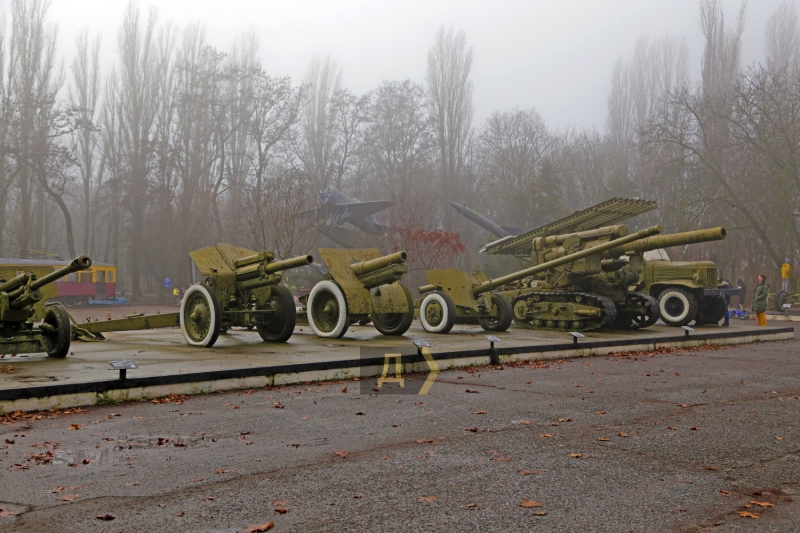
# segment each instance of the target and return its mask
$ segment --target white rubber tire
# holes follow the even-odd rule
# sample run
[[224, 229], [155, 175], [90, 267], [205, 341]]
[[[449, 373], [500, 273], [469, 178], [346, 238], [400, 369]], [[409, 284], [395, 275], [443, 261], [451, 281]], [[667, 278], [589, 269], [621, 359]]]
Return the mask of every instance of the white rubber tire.
[[[680, 289], [668, 289], [662, 292], [658, 299], [659, 313], [664, 322], [671, 326], [680, 326], [685, 325], [694, 320], [698, 308], [697, 303], [693, 296]], [[680, 300], [683, 305], [683, 311], [678, 315], [670, 315], [666, 308], [669, 300], [674, 298]]]
[[[340, 338], [349, 326], [346, 300], [342, 291], [338, 285], [332, 281], [328, 280], [324, 280], [317, 283], [312, 289], [308, 297], [307, 312], [307, 319], [312, 330], [317, 337], [324, 338]], [[312, 311], [316, 298], [322, 292], [330, 292], [336, 298], [340, 311], [336, 326], [329, 332], [324, 332], [319, 329], [314, 321]]]
[[[437, 291], [429, 294], [424, 298], [420, 306], [420, 311], [419, 316], [421, 324], [425, 330], [430, 333], [447, 333], [452, 329], [455, 317], [454, 314], [455, 310], [453, 305], [447, 301], [442, 293]], [[438, 325], [433, 326], [427, 322], [426, 315], [426, 310], [428, 305], [433, 302], [438, 303], [442, 309], [442, 320]]]
[[[213, 346], [218, 337], [221, 324], [221, 310], [216, 295], [209, 290], [209, 288], [202, 284], [193, 284], [186, 291], [181, 301], [181, 310], [179, 316], [181, 331], [187, 344], [194, 346], [207, 347]], [[188, 301], [190, 296], [197, 292], [201, 293], [205, 298], [209, 305], [210, 325], [209, 330], [205, 337], [200, 341], [195, 340], [187, 334], [185, 323], [185, 306]]]

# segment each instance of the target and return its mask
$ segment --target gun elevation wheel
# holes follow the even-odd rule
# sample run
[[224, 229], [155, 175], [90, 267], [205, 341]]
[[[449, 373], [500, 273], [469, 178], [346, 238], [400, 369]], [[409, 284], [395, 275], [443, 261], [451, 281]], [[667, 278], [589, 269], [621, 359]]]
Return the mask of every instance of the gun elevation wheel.
[[384, 335], [398, 336], [403, 334], [408, 330], [412, 323], [414, 318], [414, 302], [410, 291], [403, 283], [398, 283], [405, 294], [408, 306], [408, 311], [399, 313], [374, 313], [370, 315], [376, 329]]
[[784, 309], [782, 307], [784, 303], [789, 303], [788, 299], [788, 295], [785, 291], [781, 290], [775, 294], [775, 310], [779, 312], [784, 312]]
[[308, 298], [307, 315], [310, 327], [317, 337], [328, 338], [339, 338], [344, 335], [349, 326], [349, 320], [346, 299], [340, 287], [332, 281], [324, 280], [317, 283], [312, 289]]
[[70, 345], [71, 335], [71, 328], [69, 316], [62, 304], [58, 303], [54, 303], [46, 306], [46, 314], [43, 322], [49, 326], [51, 326], [44, 335], [47, 352], [47, 356], [55, 358], [64, 358], [68, 354]]
[[269, 322], [263, 322], [260, 320], [256, 320], [255, 325], [259, 334], [264, 341], [269, 342], [285, 342], [292, 336], [296, 322], [296, 312], [294, 299], [290, 291], [286, 287], [279, 285], [271, 286], [271, 295], [267, 302], [267, 306], [272, 308], [274, 312]]
[[497, 316], [491, 317], [479, 317], [478, 320], [482, 328], [486, 331], [499, 332], [506, 331], [511, 325], [514, 313], [510, 302], [507, 297], [501, 294], [493, 293], [490, 295], [493, 308], [496, 308]]
[[671, 288], [662, 292], [658, 300], [659, 310], [661, 317], [667, 325], [677, 327], [686, 325], [696, 318], [698, 307], [696, 298], [686, 290], [679, 288]]
[[181, 310], [179, 315], [181, 330], [187, 344], [194, 346], [212, 347], [218, 338], [222, 324], [221, 308], [215, 292], [202, 284], [194, 284], [187, 290], [181, 303]]

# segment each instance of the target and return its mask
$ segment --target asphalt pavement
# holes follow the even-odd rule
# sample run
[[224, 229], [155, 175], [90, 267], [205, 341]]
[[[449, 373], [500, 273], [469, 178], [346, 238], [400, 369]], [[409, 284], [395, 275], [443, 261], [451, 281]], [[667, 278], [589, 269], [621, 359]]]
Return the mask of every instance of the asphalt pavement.
[[425, 396], [417, 394], [426, 375], [405, 376], [402, 390], [396, 382], [378, 389], [374, 379], [241, 391], [28, 415], [4, 416], [0, 431], [0, 532], [260, 531], [272, 522], [272, 531], [592, 531], [799, 531], [800, 515], [800, 344], [795, 340], [713, 349], [608, 356], [442, 372]]

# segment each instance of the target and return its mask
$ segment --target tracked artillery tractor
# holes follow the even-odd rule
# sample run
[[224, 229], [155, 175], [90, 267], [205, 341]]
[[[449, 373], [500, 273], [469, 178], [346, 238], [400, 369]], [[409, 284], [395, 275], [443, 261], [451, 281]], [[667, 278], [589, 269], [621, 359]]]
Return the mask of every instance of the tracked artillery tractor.
[[313, 262], [313, 256], [307, 255], [276, 261], [272, 252], [258, 252], [228, 244], [219, 244], [192, 251], [190, 255], [206, 281], [191, 286], [186, 292], [182, 300], [179, 321], [184, 338], [189, 345], [210, 347], [215, 343], [221, 330], [234, 326], [245, 327], [254, 326], [263, 340], [269, 342], [285, 342], [291, 337], [296, 323], [296, 309], [294, 299], [289, 290], [280, 285], [282, 271], [303, 266]]
[[[71, 340], [71, 328], [69, 316], [65, 308], [60, 303], [46, 304], [46, 299], [56, 297], [54, 283], [59, 279], [75, 272], [88, 269], [93, 264], [88, 256], [79, 256], [67, 266], [54, 271], [48, 267], [33, 267], [24, 272], [16, 272], [16, 268], [0, 268], [0, 323], [3, 333], [0, 343], [0, 354], [46, 352], [49, 357], [62, 358], [68, 354]], [[33, 324], [42, 321], [37, 325]]]
[[366, 323], [366, 319], [371, 319], [376, 329], [382, 334], [396, 336], [404, 334], [410, 326], [414, 317], [413, 299], [408, 288], [399, 281], [407, 271], [407, 254], [401, 251], [382, 257], [377, 249], [318, 249], [319, 254], [330, 271], [326, 278], [316, 284], [308, 295], [300, 299], [307, 322], [316, 336], [326, 338], [341, 338], [353, 322]]
[[[518, 325], [528, 328], [581, 331], [616, 325], [620, 316], [629, 317], [643, 328], [657, 321], [658, 313], [655, 300], [646, 295], [628, 292], [627, 286], [636, 280], [635, 274], [621, 271], [613, 259], [624, 254], [626, 245], [661, 232], [658, 225], [627, 236], [626, 226], [615, 226], [578, 233], [534, 239], [534, 266], [496, 279], [487, 279], [482, 275], [468, 275], [462, 272], [462, 285], [453, 283], [455, 276], [443, 276], [440, 270], [428, 278], [431, 284], [420, 288], [420, 292], [430, 292], [421, 300], [420, 319], [426, 331], [446, 333], [456, 321], [477, 318], [485, 330], [503, 331], [509, 327], [506, 304], [510, 299], [511, 317]], [[507, 285], [527, 279], [525, 285], [511, 288]], [[485, 294], [498, 289], [495, 294]]]

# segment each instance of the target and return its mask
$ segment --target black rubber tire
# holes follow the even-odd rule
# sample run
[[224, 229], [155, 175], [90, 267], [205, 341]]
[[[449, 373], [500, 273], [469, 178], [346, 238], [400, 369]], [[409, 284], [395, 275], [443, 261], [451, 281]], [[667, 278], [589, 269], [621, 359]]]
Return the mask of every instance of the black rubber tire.
[[[179, 318], [182, 333], [186, 342], [191, 346], [208, 347], [213, 347], [220, 334], [222, 329], [222, 317], [221, 306], [214, 290], [208, 286], [198, 283], [189, 287], [182, 300]], [[194, 337], [187, 330], [190, 326], [189, 322], [191, 314], [189, 307], [198, 299], [204, 303], [209, 313], [209, 323], [207, 326], [206, 334], [201, 338]], [[222, 333], [227, 335], [227, 329]]]
[[727, 311], [727, 303], [723, 297], [717, 296], [712, 297], [705, 297], [702, 303], [702, 317], [703, 323], [710, 324], [717, 324], [725, 318], [725, 314]]
[[698, 306], [696, 298], [689, 292], [682, 288], [669, 288], [662, 292], [658, 297], [659, 313], [663, 321], [669, 326], [678, 327], [686, 325], [694, 320], [698, 311]]
[[406, 297], [408, 307], [408, 311], [400, 313], [396, 313], [382, 314], [374, 313], [370, 315], [374, 325], [377, 330], [384, 335], [395, 336], [403, 335], [410, 327], [413, 322], [414, 316], [414, 302], [410, 291], [407, 286], [401, 283], [397, 283], [402, 289]]
[[[439, 291], [434, 291], [425, 296], [420, 306], [420, 321], [426, 332], [433, 333], [447, 334], [452, 329], [455, 323], [456, 307], [451, 297], [446, 293]], [[441, 306], [443, 315], [442, 320], [435, 325], [429, 324], [426, 318], [426, 309], [433, 301]]]
[[280, 285], [271, 286], [272, 293], [267, 302], [276, 304], [278, 311], [273, 317], [271, 323], [264, 323], [256, 322], [255, 326], [262, 339], [266, 342], [285, 342], [292, 336], [296, 323], [296, 311], [294, 299], [291, 293], [287, 288]]
[[494, 318], [478, 318], [479, 323], [485, 331], [498, 332], [502, 332], [507, 331], [511, 324], [513, 319], [513, 311], [509, 299], [504, 295], [497, 293], [491, 293], [491, 297], [492, 305], [497, 307], [498, 311], [498, 317]]
[[46, 335], [48, 347], [47, 350], [47, 356], [54, 358], [63, 358], [67, 356], [69, 352], [71, 336], [71, 325], [68, 313], [61, 303], [54, 303], [46, 306], [46, 314], [43, 321], [49, 325], [55, 327], [57, 331], [55, 335]]
[[784, 302], [782, 301], [786, 293], [785, 291], [781, 290], [776, 292], [775, 297], [775, 310], [778, 312], [784, 312], [782, 305]]

